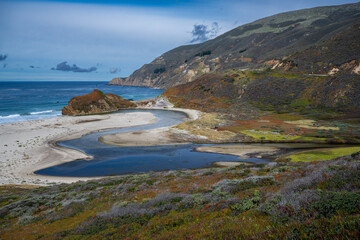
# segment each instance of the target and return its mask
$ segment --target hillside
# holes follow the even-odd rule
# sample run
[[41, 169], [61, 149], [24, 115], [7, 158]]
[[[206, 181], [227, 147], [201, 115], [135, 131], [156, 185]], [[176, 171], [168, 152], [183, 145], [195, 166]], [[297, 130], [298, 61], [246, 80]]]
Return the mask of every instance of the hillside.
[[360, 53], [358, 40], [359, 32], [360, 14], [360, 3], [345, 5], [307, 9], [283, 13], [261, 19], [256, 21], [236, 28], [216, 38], [203, 43], [178, 47], [165, 53], [150, 63], [143, 66], [127, 78], [115, 78], [109, 84], [144, 86], [166, 88], [193, 81], [203, 74], [213, 72], [221, 72], [228, 69], [241, 69], [280, 68], [286, 71], [290, 70], [305, 73], [327, 73], [335, 68], [335, 72], [339, 73], [343, 70], [352, 74], [359, 74], [359, 65]]
[[7, 239], [358, 239], [360, 234], [359, 208], [360, 204], [360, 152], [349, 155], [332, 160], [308, 163], [293, 161], [248, 166], [244, 165], [228, 168], [213, 168], [159, 172], [152, 172], [145, 174], [122, 176], [90, 181], [35, 188], [0, 186], [0, 239]]
[[[35, 186], [24, 180], [21, 185], [0, 185], [0, 239], [217, 239], [360, 239], [360, 3], [346, 5], [308, 9], [274, 15], [242, 26], [204, 43], [179, 47], [168, 52], [133, 73], [130, 77], [113, 79], [109, 84], [144, 86], [166, 88], [161, 96], [134, 102], [140, 108], [180, 111], [174, 107], [202, 110], [178, 125], [153, 129], [136, 127], [126, 129], [121, 133], [93, 137], [104, 143], [103, 150], [95, 148], [89, 137], [78, 140], [89, 150], [86, 155], [99, 150], [104, 159], [109, 159], [115, 148], [104, 144], [123, 146], [118, 155], [129, 156], [125, 159], [110, 159], [114, 162], [126, 161], [138, 168], [164, 163], [169, 170], [135, 173], [128, 169], [124, 175], [113, 175], [65, 184], [55, 184], [44, 175], [47, 186]], [[135, 105], [117, 96], [94, 90], [93, 93], [73, 98], [63, 112], [73, 114], [108, 112]], [[171, 152], [166, 144], [173, 144], [176, 149], [183, 143], [206, 143], [191, 150], [241, 156], [240, 162], [215, 162], [203, 168], [173, 170], [176, 163], [172, 159], [176, 158], [185, 163], [195, 161], [189, 154]], [[90, 119], [68, 122], [75, 128], [97, 131], [102, 127], [101, 116], [97, 115]], [[144, 115], [135, 115], [130, 119], [114, 119], [102, 114], [113, 124], [105, 129], [131, 126]], [[150, 160], [144, 157], [152, 148], [164, 151], [169, 158], [163, 162], [158, 154]], [[67, 164], [75, 169], [81, 169], [80, 161], [99, 163], [103, 160], [85, 158]], [[42, 128], [73, 129], [57, 123], [49, 125], [41, 120]], [[32, 141], [17, 141], [17, 134], [14, 143], [27, 151]], [[137, 157], [128, 154], [128, 146], [141, 154], [142, 163], [137, 163]], [[28, 155], [24, 154], [20, 164], [31, 162]], [[104, 162], [105, 168], [117, 170], [114, 166]], [[47, 144], [36, 136], [36, 144]], [[7, 150], [9, 155], [21, 152]], [[98, 165], [92, 165], [93, 170], [99, 171]], [[264, 160], [255, 164], [254, 159]], [[144, 150], [141, 145], [150, 146]]]

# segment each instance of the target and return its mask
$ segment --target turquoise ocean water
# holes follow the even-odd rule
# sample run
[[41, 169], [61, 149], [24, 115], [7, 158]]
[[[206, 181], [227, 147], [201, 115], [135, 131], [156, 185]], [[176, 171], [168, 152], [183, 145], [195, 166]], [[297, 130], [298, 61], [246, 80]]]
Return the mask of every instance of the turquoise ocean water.
[[72, 97], [89, 93], [96, 89], [98, 89], [105, 93], [113, 93], [121, 96], [126, 99], [140, 100], [154, 97], [159, 95], [165, 90], [142, 87], [120, 86], [106, 85], [108, 82], [90, 82], [80, 81], [76, 82], [64, 81], [65, 82], [55, 81], [49, 82], [41, 81], [37, 82], [33, 81], [0, 81], [0, 124], [23, 121], [25, 121], [56, 117], [61, 115], [61, 109], [68, 104], [68, 102]]

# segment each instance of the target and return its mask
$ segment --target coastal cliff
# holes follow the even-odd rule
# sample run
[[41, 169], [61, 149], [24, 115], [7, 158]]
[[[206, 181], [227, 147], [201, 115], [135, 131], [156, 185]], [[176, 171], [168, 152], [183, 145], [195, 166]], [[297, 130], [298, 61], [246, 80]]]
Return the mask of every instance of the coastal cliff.
[[108, 84], [109, 85], [122, 85], [122, 83], [127, 79], [125, 78], [115, 78], [111, 80]]
[[181, 46], [163, 54], [148, 64], [144, 65], [127, 78], [115, 78], [109, 84], [154, 87], [163, 89], [194, 81], [206, 73], [221, 72], [231, 69], [276, 69], [282, 71], [288, 71], [306, 74], [340, 74], [344, 73], [357, 74], [360, 70], [359, 60], [360, 54], [359, 43], [360, 3], [314, 8], [282, 13], [268, 17], [240, 26], [213, 39], [200, 44]]
[[103, 113], [111, 112], [126, 108], [133, 108], [137, 105], [119, 96], [114, 94], [105, 94], [99, 90], [95, 89], [92, 93], [80, 96], [73, 97], [69, 102], [68, 106], [64, 107], [62, 110], [62, 115], [69, 115], [73, 116], [80, 115], [85, 115]]

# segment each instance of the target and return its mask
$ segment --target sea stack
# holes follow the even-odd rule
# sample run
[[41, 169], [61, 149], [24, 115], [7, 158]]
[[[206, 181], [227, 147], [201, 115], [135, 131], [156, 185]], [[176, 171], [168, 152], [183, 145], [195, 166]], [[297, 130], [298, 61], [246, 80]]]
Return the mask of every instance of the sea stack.
[[113, 94], [106, 94], [96, 89], [91, 93], [84, 95], [71, 98], [67, 106], [62, 109], [62, 115], [68, 115], [73, 116], [94, 114], [105, 113], [116, 111], [122, 109], [131, 108], [135, 108], [136, 104], [117, 95]]

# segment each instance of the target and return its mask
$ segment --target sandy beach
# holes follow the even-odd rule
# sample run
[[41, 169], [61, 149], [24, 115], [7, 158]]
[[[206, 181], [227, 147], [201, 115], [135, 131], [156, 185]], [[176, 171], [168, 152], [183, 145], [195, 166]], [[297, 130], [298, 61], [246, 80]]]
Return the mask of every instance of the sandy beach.
[[153, 123], [157, 121], [153, 114], [144, 112], [135, 112], [133, 113], [119, 113], [103, 115], [96, 115], [76, 117], [63, 116], [55, 118], [13, 123], [0, 125], [0, 185], [9, 184], [28, 184], [47, 185], [57, 183], [68, 183], [80, 180], [86, 180], [89, 178], [70, 178], [35, 175], [33, 172], [40, 169], [75, 160], [81, 158], [88, 158], [90, 157], [81, 152], [75, 150], [59, 147], [54, 144], [58, 141], [77, 138], [89, 133], [102, 130], [128, 127]]
[[[158, 120], [154, 115], [148, 112], [135, 112], [133, 113], [119, 113], [100, 115], [81, 116], [77, 117], [63, 116], [47, 119], [19, 122], [0, 125], [0, 185], [9, 184], [48, 185], [60, 183], [69, 183], [81, 180], [95, 179], [94, 178], [72, 177], [60, 177], [36, 175], [33, 172], [40, 169], [79, 159], [91, 159], [91, 157], [79, 151], [61, 147], [55, 142], [78, 138], [89, 133], [99, 131], [118, 128], [123, 128], [154, 123]], [[165, 141], [169, 144], [180, 143], [176, 141], [171, 142], [167, 136], [167, 132], [170, 127], [166, 127], [145, 131], [125, 133], [124, 137], [121, 135], [115, 137], [111, 135], [104, 136], [116, 142], [112, 145], [131, 146], [162, 145]], [[165, 109], [161, 106], [152, 105], [142, 108], [147, 109], [158, 109], [185, 112], [190, 120], [196, 120], [199, 116], [201, 112], [194, 110], [170, 108]], [[145, 138], [152, 139], [151, 143], [146, 143]]]
[[113, 134], [105, 135], [101, 136], [99, 139], [101, 142], [109, 145], [122, 146], [144, 146], [165, 145], [182, 144], [186, 142], [178, 140], [171, 139], [169, 129], [168, 127], [159, 128], [150, 130], [129, 132]]
[[[105, 135], [101, 136], [98, 140], [106, 144], [118, 146], [145, 146], [164, 145], [183, 144], [187, 143], [186, 141], [173, 139], [171, 136], [171, 133], [180, 131], [169, 127], [163, 127], [150, 130], [137, 131], [121, 133]], [[165, 103], [168, 108], [159, 107], [155, 104], [156, 105], [149, 105], [149, 107], [142, 106], [141, 108], [146, 109], [154, 109], [174, 111], [178, 111], [186, 113], [189, 120], [195, 120], [199, 118], [202, 112], [196, 110], [186, 109], [173, 108], [169, 103]]]

